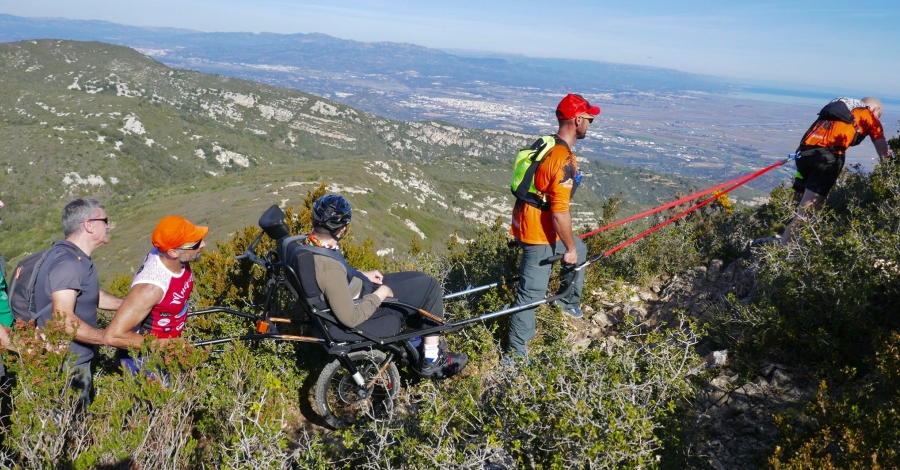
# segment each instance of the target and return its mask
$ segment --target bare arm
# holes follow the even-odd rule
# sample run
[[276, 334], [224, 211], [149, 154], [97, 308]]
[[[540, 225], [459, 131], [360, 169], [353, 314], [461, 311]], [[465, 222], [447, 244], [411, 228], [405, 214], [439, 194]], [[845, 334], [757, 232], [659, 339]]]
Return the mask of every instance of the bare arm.
[[103, 338], [103, 330], [98, 329], [89, 325], [77, 316], [74, 311], [77, 297], [77, 291], [70, 289], [66, 289], [53, 292], [51, 296], [54, 314], [63, 314], [65, 330], [68, 334], [74, 334], [76, 340], [89, 344], [104, 345]]
[[143, 336], [132, 331], [137, 326], [145, 319], [152, 309], [156, 305], [162, 300], [164, 293], [159, 286], [143, 283], [134, 286], [121, 304], [104, 333], [104, 342], [108, 345], [123, 348], [140, 348], [143, 342]]
[[379, 297], [382, 302], [389, 297], [393, 297], [393, 292], [390, 287], [385, 285], [381, 285], [373, 294]]
[[563, 212], [553, 212], [552, 217], [554, 228], [556, 232], [566, 249], [566, 251], [563, 256], [563, 262], [569, 264], [575, 264], [577, 261], [577, 253], [572, 229], [571, 216], [568, 210]]
[[10, 342], [10, 338], [7, 331], [6, 327], [0, 325], [0, 348], [8, 350], [12, 350]]
[[878, 139], [874, 139], [872, 140], [878, 155], [881, 159], [890, 158], [891, 154], [890, 155], [890, 150], [886, 141], [883, 137]]
[[98, 307], [101, 309], [111, 311], [116, 311], [120, 306], [123, 302], [123, 299], [113, 295], [101, 290], [99, 298], [99, 303]]

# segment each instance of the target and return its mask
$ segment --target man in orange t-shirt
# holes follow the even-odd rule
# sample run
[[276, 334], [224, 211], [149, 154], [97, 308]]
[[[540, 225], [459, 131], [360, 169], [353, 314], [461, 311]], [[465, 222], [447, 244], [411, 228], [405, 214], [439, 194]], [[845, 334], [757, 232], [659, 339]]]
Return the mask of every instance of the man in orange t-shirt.
[[819, 113], [819, 118], [804, 135], [798, 150], [799, 156], [796, 162], [797, 170], [793, 186], [796, 196], [801, 201], [798, 214], [787, 227], [781, 239], [781, 244], [785, 245], [790, 242], [796, 225], [806, 220], [808, 210], [819, 208], [824, 205], [828, 193], [837, 181], [845, 162], [845, 153], [848, 147], [860, 144], [867, 136], [871, 139], [878, 155], [881, 159], [890, 158], [891, 154], [886, 141], [882, 125], [879, 120], [882, 114], [882, 105], [879, 99], [872, 97], [867, 97], [860, 100], [849, 98], [837, 98], [824, 107]]
[[[600, 108], [589, 104], [581, 95], [568, 94], [559, 104], [556, 110], [559, 127], [556, 137], [556, 144], [545, 156], [535, 172], [534, 187], [544, 195], [549, 210], [545, 210], [531, 205], [522, 200], [517, 200], [513, 210], [510, 234], [518, 240], [522, 253], [515, 305], [524, 305], [541, 300], [546, 296], [552, 264], [543, 261], [556, 254], [563, 254], [563, 268], [561, 274], [564, 288], [574, 282], [573, 291], [560, 301], [563, 312], [576, 318], [583, 316], [579, 305], [584, 275], [583, 271], [575, 272], [574, 267], [586, 260], [587, 250], [583, 242], [574, 236], [569, 208], [571, 199], [581, 179], [576, 159], [571, 150], [577, 140], [585, 137], [590, 124], [600, 112]], [[509, 322], [509, 349], [510, 353], [526, 354], [526, 345], [535, 336], [535, 308], [511, 314]]]

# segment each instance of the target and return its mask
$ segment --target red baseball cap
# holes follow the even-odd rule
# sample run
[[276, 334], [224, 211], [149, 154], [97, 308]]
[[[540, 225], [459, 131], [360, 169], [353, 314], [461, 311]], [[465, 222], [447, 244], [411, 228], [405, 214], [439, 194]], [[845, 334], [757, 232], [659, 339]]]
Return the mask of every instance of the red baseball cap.
[[198, 242], [204, 238], [208, 232], [209, 228], [205, 226], [198, 226], [193, 224], [181, 216], [167, 216], [160, 221], [153, 232], [152, 237], [152, 242], [155, 247], [164, 252], [172, 249], [181, 247], [187, 243]]
[[593, 117], [601, 114], [601, 109], [596, 106], [591, 106], [587, 100], [580, 95], [576, 94], [568, 94], [561, 100], [556, 109], [556, 115], [558, 119], [573, 119], [581, 115], [587, 114]]

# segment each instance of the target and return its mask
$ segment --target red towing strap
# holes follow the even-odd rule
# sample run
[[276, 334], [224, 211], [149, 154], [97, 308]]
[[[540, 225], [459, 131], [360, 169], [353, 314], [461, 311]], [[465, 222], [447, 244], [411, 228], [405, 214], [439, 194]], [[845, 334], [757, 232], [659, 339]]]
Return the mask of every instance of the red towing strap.
[[[578, 236], [584, 238], [623, 224], [661, 211], [698, 198], [715, 191], [721, 191], [651, 228], [644, 231], [639, 234], [580, 264], [576, 269], [580, 270], [600, 260], [605, 258], [651, 233], [656, 231], [684, 216], [709, 204], [718, 198], [769, 171], [797, 158], [800, 153], [796, 153], [784, 160], [762, 169], [708, 189], [701, 192], [664, 205], [586, 233]], [[557, 254], [546, 259], [547, 262], [554, 262], [563, 258], [563, 254]]]
[[[763, 173], [756, 172], [756, 173], [739, 178], [728, 183], [734, 183], [733, 185], [689, 208], [681, 212], [665, 221], [627, 240], [604, 252], [601, 256], [603, 258], [609, 256], [632, 243], [658, 230], [682, 217], [707, 205], [719, 198], [758, 176]], [[690, 200], [708, 193], [707, 191], [685, 199]], [[780, 165], [786, 162], [782, 162], [765, 170], [767, 171]], [[650, 214], [660, 211], [658, 210], [653, 210]], [[721, 185], [716, 187], [718, 189]], [[617, 223], [612, 226], [620, 224]]]
[[[644, 217], [669, 209], [722, 189], [728, 187], [728, 190], [721, 192], [724, 194], [767, 172], [792, 160], [794, 157], [784, 160], [757, 171], [715, 186], [698, 193], [694, 194], [646, 211], [597, 229], [578, 235], [578, 237], [582, 239]], [[694, 208], [676, 217], [677, 218], [703, 206], [699, 205]], [[715, 199], [714, 197], [700, 204], [705, 205]]]

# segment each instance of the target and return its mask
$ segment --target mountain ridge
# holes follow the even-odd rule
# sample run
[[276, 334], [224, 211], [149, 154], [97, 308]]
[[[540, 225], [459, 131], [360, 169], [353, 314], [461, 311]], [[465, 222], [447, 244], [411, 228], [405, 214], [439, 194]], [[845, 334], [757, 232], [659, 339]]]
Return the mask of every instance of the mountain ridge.
[[[403, 249], [416, 235], [428, 246], [440, 246], [456, 230], [463, 239], [473, 232], [473, 226], [506, 217], [512, 202], [507, 190], [509, 158], [534, 136], [506, 130], [472, 129], [441, 122], [404, 122], [385, 119], [306, 93], [246, 81], [171, 68], [127, 48], [100, 43], [42, 40], [0, 45], [0, 136], [8, 146], [0, 161], [0, 196], [7, 204], [1, 251], [11, 257], [39, 249], [59, 232], [56, 212], [66, 200], [80, 196], [98, 196], [112, 213], [134, 210], [134, 200], [173, 196], [170, 206], [195, 216], [196, 222], [222, 226], [223, 234], [250, 224], [267, 205], [303, 197], [288, 189], [267, 190], [276, 175], [285, 184], [326, 182], [350, 190], [355, 202], [370, 212], [357, 227], [359, 237], [371, 236], [381, 250]], [[584, 160], [581, 164], [588, 177], [573, 212], [577, 224], [595, 225], [605, 199], [625, 193], [626, 207], [646, 206], [668, 198], [697, 184], [690, 180]], [[130, 222], [136, 229], [116, 228], [129, 236], [112, 244], [112, 270], [126, 265], [127, 243], [148, 232], [165, 211], [144, 211], [145, 217]], [[237, 216], [200, 199], [200, 194], [212, 201], [246, 200], [248, 211]], [[240, 195], [253, 193], [258, 203]]]
[[[356, 55], [351, 62], [345, 53], [379, 48], [395, 52], [391, 61], [379, 60], [378, 65], [386, 68], [381, 72], [398, 73], [414, 69], [425, 75], [432, 72], [426, 64], [439, 65], [440, 74], [450, 73], [453, 80], [483, 78], [482, 69], [493, 65], [492, 75], [503, 77], [514, 85], [548, 87], [547, 82], [560, 89], [596, 89], [598, 82], [611, 86], [633, 87], [636, 78], [647, 72], [660, 73], [659, 77], [647, 77], [640, 89], [680, 90], [695, 89], [699, 86], [720, 91], [728, 89], [723, 80], [714, 77], [649, 66], [642, 66], [585, 60], [523, 57], [527, 63], [522, 64], [503, 58], [473, 58], [457, 56], [443, 51], [413, 44], [383, 41], [377, 42], [364, 42], [338, 38], [320, 33], [300, 33], [286, 34], [266, 32], [205, 32], [172, 28], [153, 28], [124, 25], [102, 21], [69, 20], [64, 18], [36, 19], [0, 14], [0, 41], [9, 41], [31, 39], [34, 34], [44, 34], [48, 37], [79, 40], [95, 40], [133, 47], [171, 47], [185, 57], [209, 57], [200, 51], [228, 49], [228, 57], [237, 62], [260, 63], [272, 59], [270, 54], [259, 55], [263, 43], [287, 45], [300, 43], [317, 48], [280, 49], [277, 56], [284, 64], [296, 64], [304, 61], [321, 66], [332, 57], [342, 65], [362, 73], [372, 73], [372, 64], [365, 55]], [[571, 75], [560, 77], [554, 63], [574, 63], [591, 69], [591, 75]], [[323, 54], [325, 45], [338, 47], [327, 50], [328, 54]], [[126, 35], [134, 37], [131, 43], [126, 39]], [[401, 51], [415, 54], [406, 57]]]
[[[741, 88], [714, 77], [694, 75], [667, 69], [587, 61], [517, 57], [463, 57], [410, 44], [357, 42], [319, 34], [162, 32], [108, 23], [99, 28], [74, 20], [40, 20], [0, 15], [0, 40], [52, 35], [62, 39], [99, 40], [132, 47], [170, 66], [301, 90], [380, 116], [401, 121], [442, 121], [470, 128], [497, 128], [532, 135], [554, 132], [556, 123], [552, 110], [562, 95], [577, 91], [603, 108], [604, 112], [586, 139], [579, 143], [580, 157], [682, 176], [715, 180], [730, 179], [775, 162], [796, 147], [796, 140], [808, 124], [806, 116], [815, 116], [815, 108], [731, 98], [727, 94]], [[749, 183], [756, 189], [768, 191], [790, 175], [780, 171]], [[850, 161], [859, 157], [851, 152]]]

